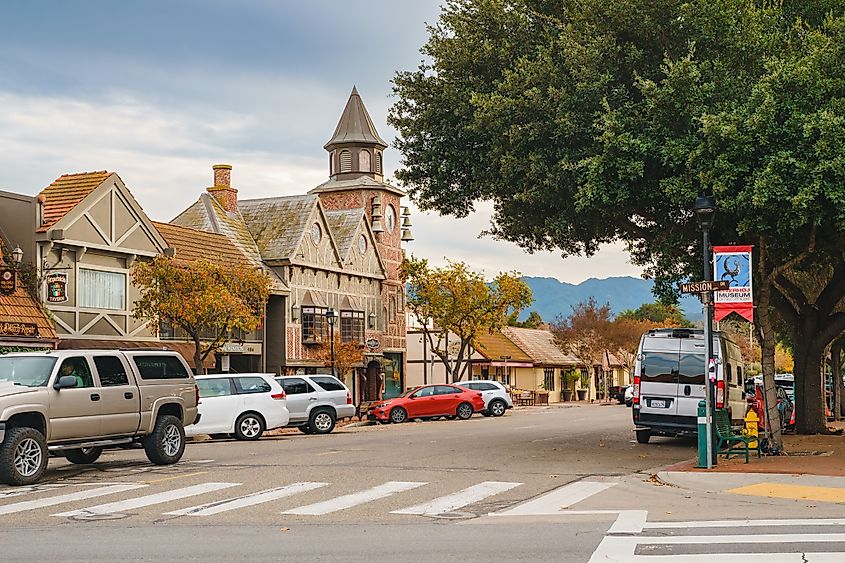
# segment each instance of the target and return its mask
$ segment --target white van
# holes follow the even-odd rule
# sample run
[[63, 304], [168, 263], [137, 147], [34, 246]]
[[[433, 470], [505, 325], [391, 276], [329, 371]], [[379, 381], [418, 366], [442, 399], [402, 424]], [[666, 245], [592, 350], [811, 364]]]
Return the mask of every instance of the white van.
[[[695, 435], [697, 431], [697, 415], [698, 403], [705, 398], [705, 342], [702, 330], [679, 328], [652, 329], [641, 337], [635, 368], [633, 410], [633, 419], [638, 442], [647, 443], [652, 435], [676, 436], [681, 435]], [[742, 359], [738, 346], [721, 333], [713, 332], [713, 350], [717, 383], [716, 398], [717, 408], [727, 408], [732, 420], [741, 420], [747, 411], [744, 393]]]

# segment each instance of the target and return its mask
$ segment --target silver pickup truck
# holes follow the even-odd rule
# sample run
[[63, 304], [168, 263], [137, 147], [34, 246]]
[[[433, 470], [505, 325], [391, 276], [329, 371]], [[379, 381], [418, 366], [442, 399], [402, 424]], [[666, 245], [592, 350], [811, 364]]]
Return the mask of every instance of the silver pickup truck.
[[29, 485], [38, 482], [46, 469], [49, 455], [63, 456], [73, 463], [94, 463], [105, 448], [142, 444], [150, 461], [160, 465], [173, 464], [181, 459], [185, 445], [184, 427], [197, 421], [198, 390], [191, 372], [179, 353], [163, 350], [59, 350], [46, 352], [16, 353], [0, 356], [0, 482], [12, 485]]

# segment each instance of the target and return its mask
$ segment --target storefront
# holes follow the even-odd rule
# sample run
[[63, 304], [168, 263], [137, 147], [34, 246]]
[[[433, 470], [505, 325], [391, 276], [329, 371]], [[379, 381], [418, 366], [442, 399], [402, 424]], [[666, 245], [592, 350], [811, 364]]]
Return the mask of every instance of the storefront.
[[391, 398], [399, 396], [404, 390], [403, 353], [396, 353], [387, 352], [383, 353], [382, 370], [384, 375], [383, 388], [383, 398]]
[[57, 340], [56, 334], [53, 326], [38, 302], [33, 298], [23, 286], [14, 268], [5, 267], [0, 258], [0, 354], [21, 351], [30, 351], [55, 348]]

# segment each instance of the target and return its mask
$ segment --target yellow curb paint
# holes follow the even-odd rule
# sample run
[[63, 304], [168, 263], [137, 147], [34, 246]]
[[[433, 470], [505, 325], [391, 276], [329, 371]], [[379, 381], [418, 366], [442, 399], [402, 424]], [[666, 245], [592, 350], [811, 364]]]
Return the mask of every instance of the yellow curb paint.
[[148, 484], [152, 484], [172, 480], [190, 477], [204, 474], [208, 473], [206, 470], [201, 472], [197, 472], [180, 475], [153, 480], [143, 481], [141, 482]]
[[731, 489], [727, 492], [736, 494], [799, 500], [808, 500], [838, 503], [845, 503], [845, 488], [838, 488], [794, 485], [775, 483], [759, 483], [753, 485]]

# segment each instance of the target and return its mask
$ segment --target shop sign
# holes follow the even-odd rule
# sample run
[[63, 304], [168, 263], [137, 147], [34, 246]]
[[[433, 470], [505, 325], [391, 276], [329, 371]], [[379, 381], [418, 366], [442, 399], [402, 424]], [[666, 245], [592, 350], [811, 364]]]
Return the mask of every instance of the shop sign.
[[380, 346], [380, 342], [377, 338], [371, 338], [366, 340], [366, 346], [371, 349], [376, 349]]
[[47, 275], [46, 279], [47, 295], [47, 302], [52, 303], [62, 303], [68, 301], [67, 292], [67, 283], [68, 277], [66, 273], [52, 273]]
[[221, 348], [221, 352], [228, 354], [233, 353], [244, 353], [244, 345], [237, 343], [226, 342], [228, 343], [223, 344]]
[[7, 322], [3, 320], [0, 324], [0, 334], [8, 336], [33, 337], [38, 336], [37, 324], [33, 323]]
[[0, 271], [0, 294], [9, 295], [13, 294], [16, 289], [16, 277], [15, 270], [8, 268], [2, 268]]

